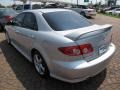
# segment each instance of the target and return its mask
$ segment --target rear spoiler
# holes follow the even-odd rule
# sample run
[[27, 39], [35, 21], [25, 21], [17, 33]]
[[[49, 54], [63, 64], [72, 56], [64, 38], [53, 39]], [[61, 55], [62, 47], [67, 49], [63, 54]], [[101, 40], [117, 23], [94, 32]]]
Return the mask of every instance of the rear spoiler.
[[[73, 40], [76, 40], [85, 34], [89, 33], [90, 32], [95, 32], [95, 31], [104, 32], [108, 30], [111, 30], [112, 26], [113, 25], [107, 24], [105, 25], [93, 25], [91, 26], [78, 29], [77, 29], [73, 32], [66, 35], [65, 36]], [[101, 30], [102, 31], [100, 31], [100, 30]]]

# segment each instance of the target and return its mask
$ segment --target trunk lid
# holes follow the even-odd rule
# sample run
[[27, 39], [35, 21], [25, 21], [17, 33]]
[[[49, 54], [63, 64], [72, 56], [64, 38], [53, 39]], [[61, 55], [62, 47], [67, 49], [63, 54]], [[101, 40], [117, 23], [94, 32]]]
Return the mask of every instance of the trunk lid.
[[94, 51], [88, 54], [84, 54], [83, 57], [86, 61], [90, 61], [102, 55], [106, 52], [107, 52], [109, 45], [111, 41], [111, 37], [112, 33], [111, 30], [112, 26], [107, 24], [108, 25], [94, 25], [87, 27], [82, 28], [74, 30], [63, 31], [59, 31], [59, 33], [72, 40], [76, 42], [75, 43], [79, 45], [86, 44], [90, 44], [92, 46], [93, 50]]

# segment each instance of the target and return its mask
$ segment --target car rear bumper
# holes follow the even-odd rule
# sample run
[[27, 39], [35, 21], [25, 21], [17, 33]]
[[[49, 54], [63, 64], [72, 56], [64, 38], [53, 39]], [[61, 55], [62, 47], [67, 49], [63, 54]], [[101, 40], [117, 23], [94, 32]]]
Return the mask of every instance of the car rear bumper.
[[74, 83], [82, 81], [90, 77], [92, 77], [99, 73], [106, 68], [106, 67], [110, 61], [110, 59], [114, 53], [115, 51], [115, 46], [116, 45], [112, 44], [109, 46], [109, 50], [103, 55], [96, 59], [89, 62], [87, 62], [84, 60], [79, 60], [71, 62], [55, 61], [54, 64], [54, 73], [49, 74], [51, 75], [51, 76], [61, 80], [64, 81], [72, 83]]

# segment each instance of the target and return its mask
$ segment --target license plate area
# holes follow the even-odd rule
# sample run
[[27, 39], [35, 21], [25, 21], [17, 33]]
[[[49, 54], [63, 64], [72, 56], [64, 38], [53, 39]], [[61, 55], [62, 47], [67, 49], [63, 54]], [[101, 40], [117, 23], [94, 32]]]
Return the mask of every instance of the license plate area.
[[99, 55], [100, 55], [104, 54], [107, 50], [107, 45], [102, 45], [101, 47], [100, 45], [99, 51]]

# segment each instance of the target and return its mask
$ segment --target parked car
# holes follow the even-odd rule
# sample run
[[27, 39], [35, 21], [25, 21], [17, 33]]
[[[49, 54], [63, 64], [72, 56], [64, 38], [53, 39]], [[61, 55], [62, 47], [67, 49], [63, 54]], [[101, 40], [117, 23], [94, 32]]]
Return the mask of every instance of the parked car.
[[120, 10], [120, 8], [115, 8], [115, 9], [107, 11], [105, 12], [108, 14], [115, 15], [116, 13], [115, 14], [116, 10], [118, 13]]
[[113, 6], [103, 9], [106, 11], [113, 10], [117, 8], [120, 8], [120, 6]]
[[53, 77], [64, 81], [73, 83], [81, 81], [93, 76], [99, 73], [106, 68], [111, 59], [110, 59], [113, 54], [114, 54], [115, 50], [115, 46], [111, 41], [111, 34], [112, 36], [111, 30], [112, 26], [110, 25], [99, 25], [90, 23], [87, 19], [83, 17], [79, 14], [71, 10], [63, 9], [41, 9], [39, 10], [28, 10], [23, 12], [18, 15], [10, 22], [6, 25], [6, 33], [5, 33], [7, 41], [11, 44], [20, 52], [30, 61], [34, 63], [36, 70], [41, 76], [45, 76], [49, 75]]
[[91, 9], [84, 5], [74, 5], [70, 8], [68, 9], [70, 9], [77, 12], [82, 15], [86, 17], [89, 17], [96, 16], [96, 10], [95, 9]]
[[119, 8], [114, 11], [114, 15], [120, 16], [120, 8]]
[[12, 19], [13, 17], [17, 15], [17, 12], [11, 8], [0, 8], [0, 31], [4, 31], [4, 27], [6, 23]]
[[42, 5], [40, 4], [35, 3], [31, 3], [29, 4], [19, 5], [16, 7], [16, 11], [19, 13], [25, 10], [40, 9], [42, 8]]
[[58, 5], [55, 3], [50, 3], [46, 5], [45, 4], [44, 8], [58, 8]]
[[46, 3], [43, 8], [64, 8], [65, 5], [64, 4], [56, 3]]
[[120, 8], [119, 6], [106, 7], [104, 6], [100, 8], [99, 8], [98, 12], [102, 13], [106, 13], [106, 11], [110, 11], [116, 9], [116, 8]]

